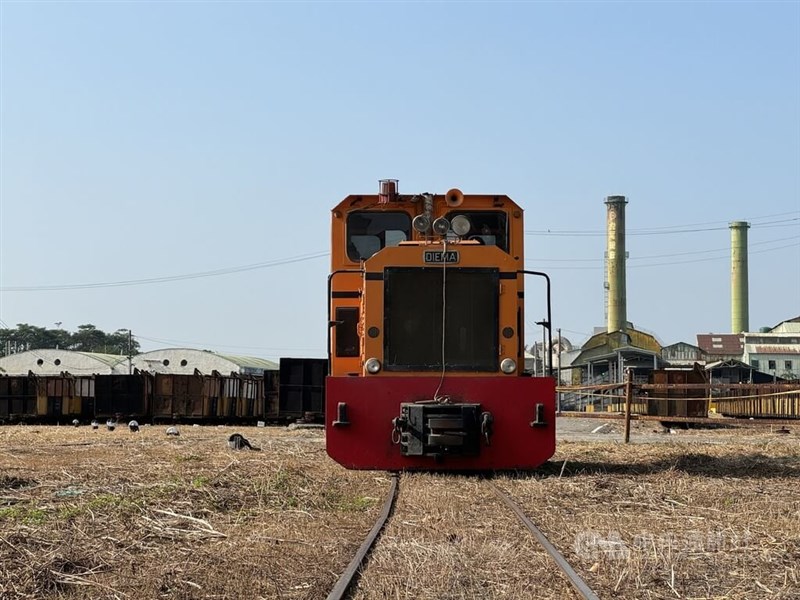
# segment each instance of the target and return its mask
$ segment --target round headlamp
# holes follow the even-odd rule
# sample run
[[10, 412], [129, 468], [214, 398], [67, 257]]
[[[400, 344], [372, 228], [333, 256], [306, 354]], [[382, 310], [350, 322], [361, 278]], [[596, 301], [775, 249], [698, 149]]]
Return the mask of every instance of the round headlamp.
[[516, 370], [516, 362], [510, 358], [506, 358], [501, 362], [500, 367], [501, 371], [506, 374], [513, 374]]
[[433, 221], [433, 229], [436, 234], [441, 235], [446, 235], [450, 228], [449, 220], [443, 217], [440, 217]]
[[414, 229], [420, 233], [426, 233], [430, 228], [431, 222], [429, 217], [421, 214], [414, 217], [412, 224]]
[[377, 374], [381, 369], [381, 365], [380, 361], [376, 358], [371, 358], [366, 361], [365, 366], [368, 373], [373, 374]]
[[452, 229], [455, 234], [459, 236], [463, 236], [467, 234], [471, 229], [471, 225], [469, 220], [466, 216], [462, 215], [458, 215], [452, 219], [451, 224]]

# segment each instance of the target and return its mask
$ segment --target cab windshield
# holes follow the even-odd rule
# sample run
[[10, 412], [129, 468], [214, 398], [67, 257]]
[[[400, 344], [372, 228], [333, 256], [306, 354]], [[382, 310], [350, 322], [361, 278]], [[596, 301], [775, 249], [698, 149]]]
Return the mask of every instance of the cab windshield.
[[409, 239], [411, 230], [411, 218], [406, 212], [386, 212], [356, 211], [349, 214], [347, 218], [347, 229], [346, 233], [347, 255], [350, 260], [356, 262], [367, 259], [384, 247], [397, 245], [401, 242]]

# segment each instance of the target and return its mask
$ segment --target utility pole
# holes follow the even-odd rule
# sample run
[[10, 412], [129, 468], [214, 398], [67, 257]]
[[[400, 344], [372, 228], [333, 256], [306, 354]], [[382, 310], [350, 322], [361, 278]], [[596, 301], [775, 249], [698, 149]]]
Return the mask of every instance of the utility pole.
[[632, 397], [633, 393], [632, 369], [628, 368], [626, 373], [625, 394], [625, 410], [624, 433], [624, 443], [627, 444], [630, 442], [630, 432], [631, 410]]
[[132, 374], [132, 332], [129, 328], [128, 331], [129, 334], [128, 339], [128, 355], [129, 371], [129, 375]]
[[[561, 355], [562, 349], [561, 328], [557, 328], [558, 340], [558, 351], [557, 358], [558, 362], [557, 367], [557, 373], [556, 386], [560, 388], [561, 382]], [[557, 393], [557, 413], [561, 413], [561, 393], [559, 390]]]
[[[552, 349], [547, 348], [547, 330], [543, 325], [542, 330], [542, 376], [552, 375], [552, 371], [545, 370], [545, 361], [547, 354], [544, 352], [551, 353]], [[552, 367], [551, 361], [552, 359], [550, 353], [550, 358], [547, 360], [547, 364]], [[545, 320], [544, 319], [540, 323], [544, 324]]]

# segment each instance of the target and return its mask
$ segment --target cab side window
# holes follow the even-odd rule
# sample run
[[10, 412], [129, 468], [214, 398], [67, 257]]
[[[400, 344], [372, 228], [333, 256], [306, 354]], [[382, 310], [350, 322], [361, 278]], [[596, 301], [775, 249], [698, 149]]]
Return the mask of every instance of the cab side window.
[[410, 239], [411, 223], [411, 217], [405, 212], [381, 212], [355, 211], [348, 214], [347, 219], [347, 255], [349, 259], [356, 262], [367, 259], [384, 247], [397, 245], [401, 242]]

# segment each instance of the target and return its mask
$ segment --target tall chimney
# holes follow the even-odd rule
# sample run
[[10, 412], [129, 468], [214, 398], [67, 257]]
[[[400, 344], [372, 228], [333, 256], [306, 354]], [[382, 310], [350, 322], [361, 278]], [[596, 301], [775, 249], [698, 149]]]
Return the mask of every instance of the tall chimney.
[[748, 249], [747, 232], [750, 226], [748, 222], [740, 221], [735, 221], [728, 224], [731, 231], [731, 329], [732, 333], [748, 332], [749, 328], [748, 261], [747, 253]]
[[627, 326], [626, 303], [626, 281], [625, 218], [625, 206], [628, 202], [624, 196], [608, 196], [605, 201], [607, 208], [607, 255], [606, 260], [608, 291], [608, 304], [607, 331], [611, 333], [617, 331], [625, 331]]

